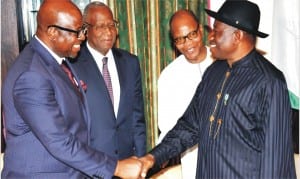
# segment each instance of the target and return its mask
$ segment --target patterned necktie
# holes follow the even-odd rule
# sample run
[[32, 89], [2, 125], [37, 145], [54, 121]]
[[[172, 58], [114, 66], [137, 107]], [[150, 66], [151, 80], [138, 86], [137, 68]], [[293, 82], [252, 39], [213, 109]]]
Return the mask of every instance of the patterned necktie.
[[112, 103], [112, 105], [114, 101], [113, 92], [112, 86], [111, 79], [108, 69], [107, 62], [108, 58], [107, 57], [103, 57], [102, 62], [103, 62], [103, 66], [102, 73], [105, 83], [109, 93]]

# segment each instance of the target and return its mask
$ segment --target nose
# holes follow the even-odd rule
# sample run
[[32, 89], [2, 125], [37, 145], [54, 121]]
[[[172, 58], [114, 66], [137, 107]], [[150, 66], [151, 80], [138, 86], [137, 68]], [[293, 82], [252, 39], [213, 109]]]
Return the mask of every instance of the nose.
[[182, 44], [187, 45], [189, 44], [194, 40], [187, 37], [185, 37], [185, 42]]
[[103, 28], [103, 33], [110, 34], [114, 33], [111, 31], [115, 30], [111, 28], [107, 26]]

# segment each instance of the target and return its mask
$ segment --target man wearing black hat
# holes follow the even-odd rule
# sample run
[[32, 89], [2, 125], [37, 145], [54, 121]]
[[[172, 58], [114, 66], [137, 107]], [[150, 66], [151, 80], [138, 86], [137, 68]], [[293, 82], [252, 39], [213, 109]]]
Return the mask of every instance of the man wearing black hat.
[[197, 178], [296, 178], [293, 151], [291, 130], [291, 110], [286, 82], [283, 73], [255, 50], [256, 36], [264, 38], [268, 35], [259, 31], [260, 12], [257, 5], [248, 1], [226, 1], [217, 13], [206, 9], [207, 14], [215, 18], [214, 27], [209, 36], [211, 55], [218, 59], [206, 71], [191, 103], [186, 111], [178, 121], [176, 125], [166, 136], [163, 141], [145, 156], [139, 159], [144, 163], [144, 172], [154, 165], [158, 165], [198, 143], [198, 151]]

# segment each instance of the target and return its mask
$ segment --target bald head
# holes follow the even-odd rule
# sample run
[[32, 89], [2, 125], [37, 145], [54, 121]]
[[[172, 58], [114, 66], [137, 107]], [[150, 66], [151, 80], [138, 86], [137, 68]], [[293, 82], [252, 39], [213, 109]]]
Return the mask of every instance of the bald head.
[[116, 29], [117, 22], [114, 20], [112, 11], [111, 10], [106, 4], [100, 2], [94, 1], [93, 1], [85, 7], [84, 12], [83, 18], [85, 23], [89, 24], [87, 34], [87, 41], [89, 45], [103, 55], [106, 55], [109, 51], [114, 45], [117, 37], [117, 27]]
[[81, 21], [81, 17], [82, 18], [80, 9], [73, 3], [69, 0], [62, 0], [58, 1], [48, 0], [44, 0], [41, 6], [37, 15], [37, 34], [41, 34], [41, 31], [45, 31], [45, 30], [49, 25], [53, 25], [53, 24], [57, 25], [61, 25], [68, 26], [70, 22], [68, 22], [68, 17], [72, 17], [76, 20]]
[[187, 60], [191, 63], [198, 63], [202, 61], [206, 58], [206, 48], [202, 41], [203, 31], [203, 29], [201, 25], [199, 25], [199, 22], [197, 18], [192, 11], [184, 9], [175, 12], [172, 16], [170, 20], [170, 31], [175, 45], [179, 52], [184, 55]]
[[173, 33], [174, 28], [179, 28], [181, 26], [192, 23], [197, 24], [199, 23], [199, 21], [198, 19], [192, 11], [184, 9], [180, 9], [182, 10], [179, 10], [173, 14], [170, 20], [170, 27], [172, 35]]
[[44, 0], [41, 6], [37, 16], [37, 23], [38, 25], [36, 35], [45, 45], [60, 57], [75, 57], [80, 49], [80, 44], [86, 37], [81, 33], [80, 35], [80, 30], [82, 27], [82, 15], [80, 10], [72, 1], [68, 0]]
[[100, 15], [104, 13], [109, 16], [113, 19], [113, 14], [110, 8], [105, 3], [97, 1], [93, 1], [86, 6], [84, 10], [83, 17], [84, 22], [93, 22], [97, 21], [99, 17], [97, 17], [100, 13]]

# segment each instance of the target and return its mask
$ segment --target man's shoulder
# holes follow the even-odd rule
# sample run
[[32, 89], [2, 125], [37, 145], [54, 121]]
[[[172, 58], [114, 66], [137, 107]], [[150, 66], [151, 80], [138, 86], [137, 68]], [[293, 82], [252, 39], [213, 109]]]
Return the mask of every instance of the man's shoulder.
[[172, 60], [164, 69], [164, 70], [166, 69], [170, 69], [175, 68], [182, 65], [182, 64], [187, 63], [187, 60], [184, 55], [179, 55], [179, 56]]
[[179, 56], [172, 61], [166, 66], [165, 66], [161, 72], [161, 75], [160, 73], [159, 79], [168, 78], [173, 78], [177, 75], [175, 74], [180, 74], [182, 70], [187, 70], [183, 68], [186, 68], [182, 66], [185, 64], [183, 63], [187, 63], [187, 62], [184, 56], [182, 55]]
[[119, 56], [124, 56], [128, 57], [137, 58], [137, 55], [133, 54], [130, 52], [124, 49], [113, 47], [115, 48], [110, 49], [112, 50], [113, 55], [118, 57]]
[[256, 67], [256, 69], [262, 73], [268, 81], [271, 81], [273, 79], [278, 79], [284, 81], [285, 81], [284, 76], [281, 70], [278, 69], [272, 62], [267, 59], [262, 55], [258, 53], [257, 52], [255, 58], [257, 59], [253, 61]]
[[[41, 70], [41, 64], [43, 64], [42, 61], [45, 62], [47, 61], [43, 59], [45, 55], [44, 53], [42, 57], [41, 54], [36, 51], [36, 47], [34, 48], [31, 41], [31, 43], [27, 44], [26, 46], [20, 53], [16, 58], [13, 63], [9, 71], [13, 71], [13, 73], [20, 73], [23, 71], [31, 70], [31, 68], [36, 68], [37, 71]], [[43, 48], [41, 45], [39, 48]]]

